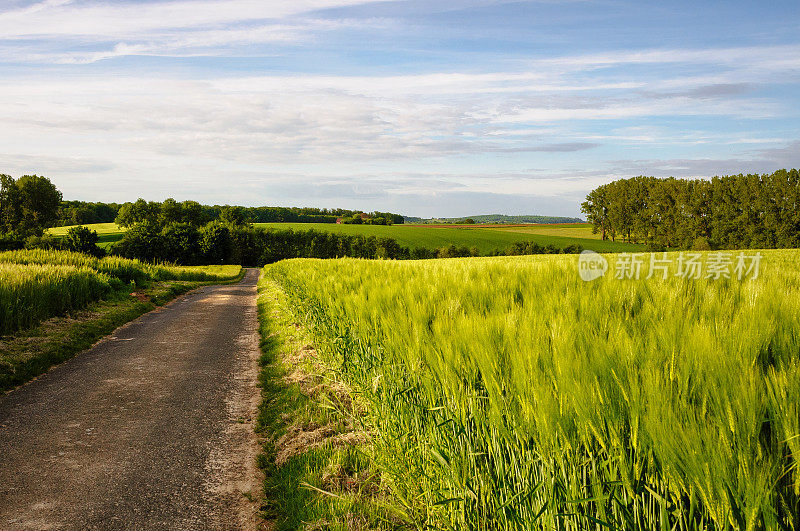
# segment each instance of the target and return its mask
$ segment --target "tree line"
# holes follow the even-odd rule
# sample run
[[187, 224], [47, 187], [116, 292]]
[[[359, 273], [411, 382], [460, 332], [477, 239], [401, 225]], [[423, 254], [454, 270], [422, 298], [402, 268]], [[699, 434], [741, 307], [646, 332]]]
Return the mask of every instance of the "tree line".
[[558, 224], [583, 223], [584, 221], [579, 218], [555, 216], [529, 215], [512, 215], [493, 214], [489, 215], [475, 215], [459, 218], [423, 218], [406, 216], [405, 220], [409, 223], [430, 224], [540, 224]]
[[[114, 246], [112, 252], [125, 257], [151, 261], [167, 261], [185, 265], [206, 264], [239, 264], [245, 266], [259, 266], [290, 258], [330, 258], [351, 257], [369, 259], [393, 259], [400, 260], [480, 256], [479, 249], [452, 245], [433, 249], [401, 246], [394, 238], [332, 233], [327, 231], [262, 228], [253, 225], [247, 208], [223, 206], [214, 220], [207, 222], [200, 204], [190, 201], [178, 202], [169, 199], [161, 203], [140, 201], [123, 205], [116, 219], [116, 223], [128, 229], [121, 240]], [[520, 242], [503, 251], [497, 250], [494, 255], [548, 254], [553, 253], [579, 253], [582, 249], [578, 246], [569, 246], [563, 249], [552, 246], [543, 246], [530, 242]], [[381, 213], [373, 219], [387, 220], [391, 214]], [[366, 220], [360, 213], [354, 213], [354, 218]]]
[[793, 169], [777, 171], [771, 174], [757, 174], [718, 176], [709, 180], [701, 179], [659, 178], [642, 176], [617, 180], [594, 189], [580, 208], [595, 231], [605, 240], [619, 240], [649, 244], [652, 248], [711, 249], [775, 248], [800, 248], [800, 171]]
[[[113, 221], [128, 229], [120, 241], [110, 248], [112, 254], [149, 261], [163, 261], [186, 265], [207, 264], [236, 264], [258, 266], [288, 258], [327, 258], [350, 257], [373, 259], [418, 259], [480, 256], [478, 249], [452, 245], [433, 249], [404, 247], [392, 238], [339, 234], [324, 231], [256, 228], [252, 223], [267, 220], [295, 221], [329, 216], [344, 222], [387, 224], [403, 220], [402, 216], [386, 212], [362, 213], [358, 211], [267, 207], [206, 206], [194, 201], [176, 201], [150, 202], [142, 199], [124, 204], [63, 201], [61, 193], [49, 179], [34, 175], [15, 178], [0, 174], [0, 250], [27, 248], [65, 249], [103, 257], [107, 252], [98, 246], [99, 234], [81, 224]], [[493, 255], [542, 254], [582, 251], [577, 245], [563, 249], [523, 241]], [[56, 238], [48, 235], [44, 230], [65, 222], [78, 221], [77, 226], [70, 228], [64, 237]]]
[[62, 201], [59, 212], [57, 226], [87, 225], [87, 224], [108, 223], [114, 222], [122, 205], [115, 203], [87, 202], [82, 201]]
[[305, 207], [235, 207], [215, 205], [214, 206], [202, 205], [195, 201], [178, 201], [169, 198], [162, 202], [146, 201], [141, 198], [134, 202], [129, 202], [117, 207], [117, 214], [113, 220], [121, 226], [128, 227], [147, 219], [158, 220], [162, 223], [185, 222], [196, 224], [208, 223], [219, 219], [233, 208], [240, 214], [243, 220], [249, 223], [331, 223], [337, 222], [375, 224], [385, 225], [405, 222], [402, 215], [385, 212], [364, 213], [360, 211], [341, 209], [324, 209]]
[[[217, 220], [227, 205], [203, 205], [194, 201], [177, 202], [171, 198], [161, 202], [149, 202], [142, 199], [124, 204], [77, 201], [61, 201], [56, 225], [61, 226], [80, 225], [115, 222], [122, 211], [124, 220], [126, 211], [136, 211], [151, 212], [160, 211], [165, 204], [167, 210], [176, 210], [176, 204], [189, 211], [200, 220], [207, 222]], [[344, 209], [325, 209], [306, 207], [265, 207], [242, 207], [246, 219], [253, 223], [333, 223], [337, 222], [375, 224], [382, 225], [401, 224], [405, 221], [403, 215], [386, 212], [377, 212], [363, 213], [359, 211]]]
[[[237, 264], [245, 266], [258, 266], [292, 258], [330, 258], [353, 257], [357, 258], [407, 260], [480, 256], [479, 249], [452, 245], [433, 249], [401, 246], [394, 238], [332, 233], [327, 231], [262, 228], [241, 221], [234, 212], [224, 212], [219, 220], [200, 226], [185, 222], [175, 222], [164, 225], [151, 222], [144, 222], [133, 225], [113, 248], [113, 254], [150, 261], [167, 261], [185, 265], [206, 264]], [[507, 255], [581, 253], [582, 247], [575, 245], [559, 248], [552, 245], [542, 246], [532, 242], [518, 242], [503, 251], [495, 251], [492, 255]]]

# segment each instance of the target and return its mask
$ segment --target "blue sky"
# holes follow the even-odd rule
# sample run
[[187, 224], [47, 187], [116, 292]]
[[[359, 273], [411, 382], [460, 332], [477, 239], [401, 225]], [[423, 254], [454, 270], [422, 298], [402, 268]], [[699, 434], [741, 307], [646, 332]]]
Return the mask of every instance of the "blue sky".
[[60, 0], [5, 0], [0, 8], [0, 173], [38, 173], [50, 177], [69, 199], [117, 201], [173, 198], [223, 204], [312, 206], [388, 210], [419, 216], [455, 216], [484, 213], [578, 215], [580, 201], [591, 188], [614, 179], [641, 174], [696, 177], [800, 167], [800, 2], [714, 2], [426, 0], [371, 2], [360, 0], [158, 0], [136, 1]]

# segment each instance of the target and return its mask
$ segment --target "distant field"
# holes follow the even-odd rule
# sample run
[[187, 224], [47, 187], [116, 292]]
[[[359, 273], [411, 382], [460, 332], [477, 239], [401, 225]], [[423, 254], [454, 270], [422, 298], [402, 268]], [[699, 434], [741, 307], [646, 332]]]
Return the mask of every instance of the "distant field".
[[598, 233], [592, 234], [592, 225], [587, 223], [576, 223], [574, 224], [543, 224], [529, 225], [497, 226], [495, 230], [501, 230], [507, 232], [553, 236], [587, 239], [591, 239], [600, 241], [602, 236]]
[[484, 224], [464, 225], [442, 224], [414, 225], [422, 227], [473, 229], [488, 229], [506, 232], [525, 234], [532, 234], [546, 236], [553, 236], [596, 240], [601, 241], [601, 237], [599, 233], [592, 233], [592, 225], [587, 223], [566, 223], [562, 224]]
[[[98, 224], [90, 224], [85, 226], [97, 232], [99, 237], [98, 246], [106, 248], [115, 242], [120, 240], [125, 230], [114, 223], [102, 223]], [[63, 226], [49, 229], [49, 233], [54, 236], [64, 236], [72, 226]]]
[[312, 229], [345, 234], [395, 238], [401, 245], [409, 247], [439, 248], [452, 244], [457, 246], [476, 247], [484, 254], [497, 250], [504, 250], [513, 243], [524, 241], [534, 241], [543, 245], [551, 244], [561, 247], [577, 244], [584, 248], [602, 252], [619, 252], [643, 250], [645, 246], [616, 242], [601, 241], [598, 235], [593, 235], [588, 224], [547, 225], [520, 225], [516, 226], [498, 225], [467, 225], [463, 226], [443, 225], [395, 225], [391, 226], [330, 224], [280, 223], [263, 223], [255, 226], [283, 229], [306, 230]]
[[[552, 244], [561, 248], [571, 245], [578, 244], [584, 248], [602, 252], [627, 252], [644, 250], [644, 246], [617, 242], [602, 241], [598, 234], [592, 234], [590, 224], [484, 225], [394, 225], [390, 226], [319, 223], [256, 223], [257, 227], [281, 229], [329, 231], [333, 233], [393, 238], [404, 246], [414, 248], [438, 248], [451, 245], [471, 247], [476, 247], [483, 255], [496, 250], [504, 250], [515, 242], [533, 241], [542, 245]], [[106, 248], [120, 239], [125, 230], [112, 223], [87, 225], [90, 229], [98, 231], [100, 246]], [[49, 230], [50, 234], [62, 237], [70, 227], [57, 227]]]

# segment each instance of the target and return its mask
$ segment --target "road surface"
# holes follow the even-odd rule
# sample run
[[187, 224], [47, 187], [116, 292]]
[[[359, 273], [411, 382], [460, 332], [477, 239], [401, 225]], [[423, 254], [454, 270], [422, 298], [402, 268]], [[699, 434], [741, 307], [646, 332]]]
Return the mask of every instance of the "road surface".
[[96, 346], [0, 399], [0, 529], [61, 529], [124, 528], [147, 529], [238, 529], [256, 526], [256, 507], [248, 498], [257, 497], [261, 488], [254, 460], [259, 447], [252, 429], [258, 403], [257, 366], [259, 351], [256, 300], [257, 270], [249, 270], [240, 284], [201, 288], [121, 328]]

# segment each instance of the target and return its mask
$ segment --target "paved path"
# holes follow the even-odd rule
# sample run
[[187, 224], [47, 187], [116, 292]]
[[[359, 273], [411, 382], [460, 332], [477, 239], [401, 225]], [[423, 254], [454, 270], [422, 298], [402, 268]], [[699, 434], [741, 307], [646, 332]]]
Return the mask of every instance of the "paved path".
[[181, 529], [236, 529], [256, 526], [255, 509], [243, 493], [259, 494], [260, 486], [254, 460], [258, 449], [252, 427], [258, 400], [257, 383], [258, 333], [255, 298], [258, 270], [248, 270], [243, 281], [235, 285], [204, 287], [117, 330], [114, 335], [38, 379], [0, 398], [0, 529], [85, 529], [90, 528]]

